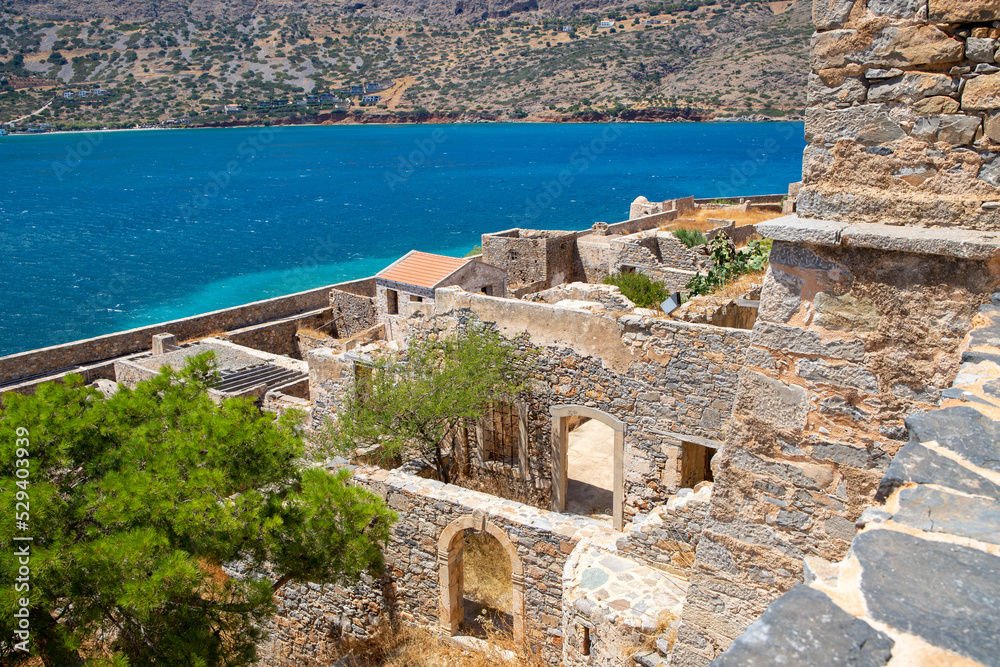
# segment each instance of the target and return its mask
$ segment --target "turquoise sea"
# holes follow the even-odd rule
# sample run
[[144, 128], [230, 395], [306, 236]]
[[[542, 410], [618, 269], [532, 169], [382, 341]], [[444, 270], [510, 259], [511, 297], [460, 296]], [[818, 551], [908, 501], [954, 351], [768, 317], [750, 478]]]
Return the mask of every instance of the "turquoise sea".
[[704, 124], [510, 124], [299, 127], [105, 132], [0, 137], [0, 355], [61, 343], [370, 275], [410, 249], [463, 256], [478, 242], [481, 233], [516, 227], [574, 230], [626, 218], [629, 204], [639, 194], [655, 201], [679, 196], [718, 197], [785, 192], [788, 182], [799, 180], [804, 141], [801, 123]]

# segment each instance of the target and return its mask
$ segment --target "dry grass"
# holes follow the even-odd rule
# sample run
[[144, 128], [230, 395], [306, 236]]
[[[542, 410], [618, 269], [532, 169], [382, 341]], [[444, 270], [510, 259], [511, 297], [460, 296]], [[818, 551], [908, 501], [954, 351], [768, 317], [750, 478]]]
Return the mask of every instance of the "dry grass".
[[737, 227], [755, 224], [780, 217], [782, 213], [778, 212], [753, 209], [747, 212], [735, 209], [711, 209], [701, 208], [695, 211], [692, 215], [669, 222], [661, 223], [659, 227], [661, 231], [671, 231], [675, 229], [684, 228], [706, 232], [721, 225], [714, 223], [710, 223], [708, 219], [723, 219], [729, 221], [734, 221]]
[[[708, 219], [722, 219], [735, 221], [737, 227], [758, 223], [777, 218], [782, 216], [781, 212], [765, 211], [753, 209], [747, 212], [733, 209], [699, 209], [693, 217], [696, 223], [703, 223], [708, 225]], [[706, 228], [710, 229], [717, 225], [710, 225]]]
[[301, 327], [297, 329], [297, 334], [303, 335], [315, 339], [328, 339], [332, 337], [328, 333], [309, 327]]
[[712, 293], [710, 296], [721, 299], [731, 299], [740, 297], [750, 291], [753, 285], [758, 285], [763, 283], [764, 277], [766, 270], [745, 274], [739, 277], [735, 280], [727, 284], [717, 291]]
[[385, 627], [380, 629], [371, 637], [363, 640], [349, 639], [344, 642], [342, 657], [347, 659], [342, 663], [354, 667], [544, 667], [545, 663], [538, 654], [527, 647], [519, 646], [510, 634], [492, 630], [487, 632], [487, 640], [493, 649], [481, 652], [471, 650], [431, 630], [415, 627], [402, 627], [395, 630]]
[[464, 591], [466, 596], [487, 607], [510, 614], [512, 607], [512, 590], [511, 575], [512, 571], [510, 558], [500, 543], [489, 534], [466, 531], [464, 538]]
[[180, 345], [196, 342], [210, 338], [218, 338], [225, 339], [227, 332], [221, 329], [219, 330], [214, 330], [210, 332], [187, 338], [179, 341]]

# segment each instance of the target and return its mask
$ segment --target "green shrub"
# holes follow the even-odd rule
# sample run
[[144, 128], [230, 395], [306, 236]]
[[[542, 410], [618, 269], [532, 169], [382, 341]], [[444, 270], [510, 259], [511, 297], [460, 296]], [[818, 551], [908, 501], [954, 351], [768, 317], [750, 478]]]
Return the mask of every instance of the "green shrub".
[[638, 273], [616, 273], [608, 276], [603, 280], [604, 284], [614, 285], [618, 287], [623, 295], [635, 303], [637, 307], [646, 308], [659, 308], [660, 304], [670, 296], [669, 292], [664, 284], [653, 280], [644, 274]]
[[707, 274], [697, 273], [686, 285], [692, 296], [712, 293], [742, 275], [763, 270], [768, 264], [772, 241], [768, 239], [750, 241], [744, 251], [737, 251], [727, 235], [721, 231], [712, 241], [711, 259], [714, 265]]
[[703, 245], [708, 243], [707, 239], [701, 231], [683, 228], [673, 230], [673, 235], [676, 237], [689, 248], [692, 248], [699, 245]]

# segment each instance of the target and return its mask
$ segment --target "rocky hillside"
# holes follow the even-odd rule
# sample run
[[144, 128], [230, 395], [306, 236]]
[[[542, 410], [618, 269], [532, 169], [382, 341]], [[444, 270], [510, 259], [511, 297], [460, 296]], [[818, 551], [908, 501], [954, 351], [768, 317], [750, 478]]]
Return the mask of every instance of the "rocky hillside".
[[[7, 9], [0, 13], [0, 75], [8, 79], [0, 90], [0, 122], [12, 121], [46, 106], [42, 112], [21, 121], [73, 126], [156, 123], [171, 119], [200, 124], [257, 120], [281, 121], [318, 115], [387, 115], [470, 114], [485, 118], [528, 119], [602, 118], [629, 112], [632, 117], [698, 118], [760, 113], [778, 117], [804, 107], [810, 3], [806, 0], [763, 3], [719, 4], [621, 5], [598, 10], [526, 0], [509, 5], [490, 1], [487, 19], [482, 19], [484, 0], [446, 0], [425, 0], [371, 0], [348, 5], [287, 3], [277, 0], [250, 3], [206, 0], [189, 4], [134, 1], [117, 3], [6, 0]], [[379, 82], [363, 92], [379, 95], [363, 103], [357, 86]], [[82, 98], [74, 91], [96, 89], [106, 93]], [[66, 19], [75, 12], [111, 18]]]

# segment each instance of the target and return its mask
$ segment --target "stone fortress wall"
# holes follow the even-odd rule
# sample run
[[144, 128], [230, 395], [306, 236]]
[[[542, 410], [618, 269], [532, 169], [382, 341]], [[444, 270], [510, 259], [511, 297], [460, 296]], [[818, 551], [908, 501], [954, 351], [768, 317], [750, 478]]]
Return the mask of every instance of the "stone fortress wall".
[[904, 224], [923, 227], [952, 226], [983, 230], [1000, 230], [1000, 69], [997, 63], [1000, 29], [995, 25], [999, 5], [993, 0], [815, 0], [813, 15], [817, 31], [812, 38], [806, 126], [807, 148], [804, 155], [803, 186], [797, 200], [800, 216], [854, 223]]

